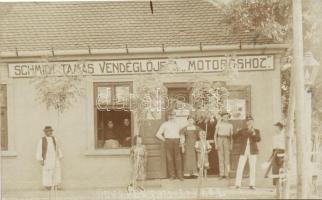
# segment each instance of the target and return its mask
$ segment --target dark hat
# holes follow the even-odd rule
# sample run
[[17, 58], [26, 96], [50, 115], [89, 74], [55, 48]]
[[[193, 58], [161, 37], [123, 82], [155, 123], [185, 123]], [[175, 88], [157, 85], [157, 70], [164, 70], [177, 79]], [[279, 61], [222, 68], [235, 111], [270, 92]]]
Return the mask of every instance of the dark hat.
[[45, 126], [44, 130], [45, 132], [48, 131], [53, 131], [53, 128], [50, 126]]
[[246, 121], [254, 120], [254, 118], [250, 115], [249, 114], [246, 118]]
[[228, 115], [230, 119], [231, 115], [231, 114], [225, 111], [226, 112], [223, 112], [220, 114], [222, 117], [226, 115]]
[[187, 120], [192, 119], [193, 119], [195, 118], [191, 115], [188, 115], [187, 118]]
[[280, 128], [284, 128], [286, 126], [280, 122], [278, 122], [273, 125], [276, 126]]

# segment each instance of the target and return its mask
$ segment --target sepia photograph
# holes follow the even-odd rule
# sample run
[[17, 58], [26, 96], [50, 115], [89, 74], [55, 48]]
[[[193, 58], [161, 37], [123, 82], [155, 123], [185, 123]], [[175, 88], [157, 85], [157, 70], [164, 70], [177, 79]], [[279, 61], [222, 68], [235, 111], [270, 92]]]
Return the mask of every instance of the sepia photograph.
[[322, 0], [0, 0], [0, 131], [1, 135], [0, 182], [0, 199], [7, 200], [169, 200], [252, 199], [322, 199]]

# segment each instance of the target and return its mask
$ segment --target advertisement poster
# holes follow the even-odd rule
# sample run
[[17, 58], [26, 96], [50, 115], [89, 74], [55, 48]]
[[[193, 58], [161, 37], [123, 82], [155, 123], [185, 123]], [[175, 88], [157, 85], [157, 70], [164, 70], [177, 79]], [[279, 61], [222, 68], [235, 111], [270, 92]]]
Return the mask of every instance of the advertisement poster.
[[227, 110], [231, 115], [231, 120], [245, 120], [246, 116], [246, 100], [244, 99], [228, 99], [227, 102]]

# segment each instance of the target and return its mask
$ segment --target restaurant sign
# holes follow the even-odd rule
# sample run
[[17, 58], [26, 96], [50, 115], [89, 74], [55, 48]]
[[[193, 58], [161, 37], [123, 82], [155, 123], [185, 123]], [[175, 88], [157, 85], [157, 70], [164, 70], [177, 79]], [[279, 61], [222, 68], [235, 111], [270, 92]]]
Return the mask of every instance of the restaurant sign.
[[271, 55], [256, 55], [254, 56], [244, 56], [228, 57], [224, 56], [208, 57], [187, 58], [163, 59], [143, 59], [121, 60], [86, 61], [51, 62], [41, 63], [12, 63], [8, 64], [9, 72], [9, 77], [27, 77], [45, 75], [105, 75], [137, 74], [164, 73], [174, 72], [177, 73], [189, 73], [222, 72], [228, 69], [239, 71], [259, 71], [274, 70], [274, 57]]

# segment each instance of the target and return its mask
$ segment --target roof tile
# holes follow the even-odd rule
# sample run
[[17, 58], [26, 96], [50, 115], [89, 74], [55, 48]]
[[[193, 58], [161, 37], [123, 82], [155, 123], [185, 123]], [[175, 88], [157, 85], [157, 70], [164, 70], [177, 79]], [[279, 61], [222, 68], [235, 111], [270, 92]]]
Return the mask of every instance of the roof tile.
[[[207, 45], [218, 45], [246, 43], [252, 43], [255, 34], [251, 33], [230, 33], [227, 24], [223, 23], [224, 15], [220, 10], [205, 0], [167, 0], [165, 1], [154, 1], [154, 14], [150, 12], [149, 2], [144, 1], [114, 2], [49, 2], [9, 3], [0, 3], [0, 47], [0, 51], [8, 51], [17, 49], [22, 50], [37, 50], [54, 48], [59, 50], [78, 48], [86, 48], [89, 46], [92, 48], [123, 48], [127, 45], [133, 48], [139, 48], [160, 46], [164, 45], [173, 47], [198, 45], [201, 43]], [[272, 43], [271, 39], [259, 38], [256, 43]]]

